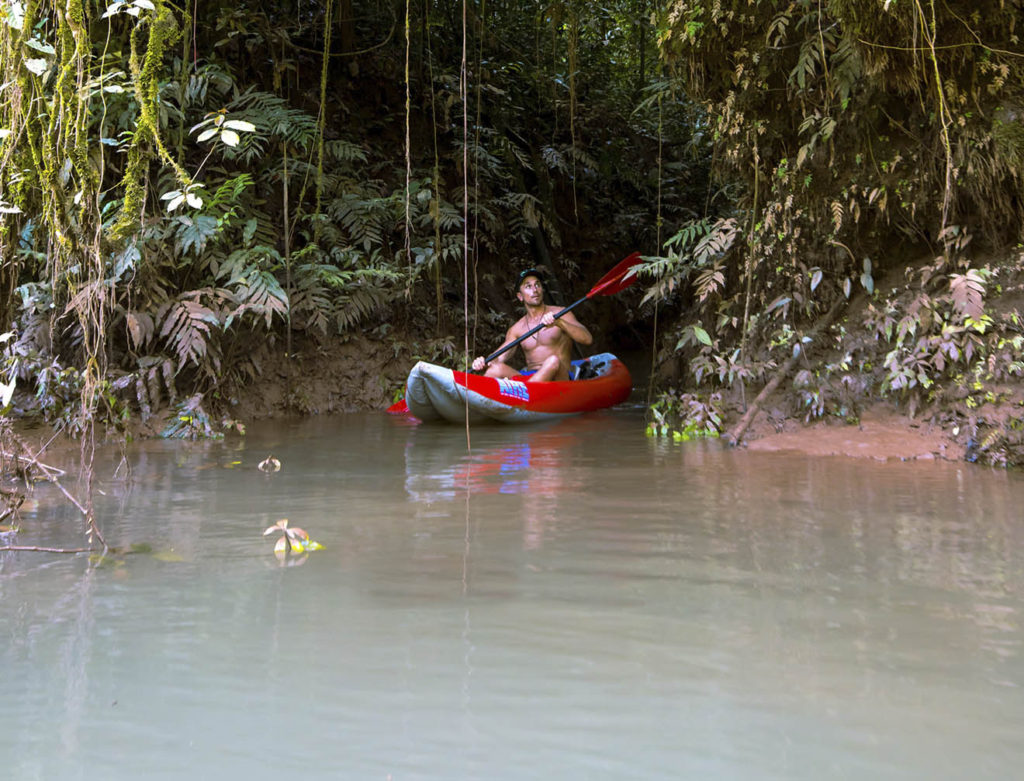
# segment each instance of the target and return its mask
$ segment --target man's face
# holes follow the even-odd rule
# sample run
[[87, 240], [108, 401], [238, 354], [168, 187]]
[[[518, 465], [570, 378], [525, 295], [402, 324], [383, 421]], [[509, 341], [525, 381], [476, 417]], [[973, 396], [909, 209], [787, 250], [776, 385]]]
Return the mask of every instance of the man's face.
[[529, 275], [521, 282], [517, 296], [522, 303], [529, 305], [539, 305], [543, 300], [543, 287], [541, 281], [535, 276]]

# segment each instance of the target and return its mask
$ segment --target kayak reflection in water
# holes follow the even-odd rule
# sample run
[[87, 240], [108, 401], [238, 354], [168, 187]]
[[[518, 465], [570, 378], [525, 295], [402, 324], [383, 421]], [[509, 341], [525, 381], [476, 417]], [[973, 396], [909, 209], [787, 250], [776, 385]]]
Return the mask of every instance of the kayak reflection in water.
[[[538, 269], [530, 268], [520, 273], [515, 297], [524, 304], [527, 313], [507, 331], [503, 347], [515, 341], [538, 325], [547, 326], [520, 343], [528, 371], [535, 372], [526, 379], [530, 382], [568, 381], [571, 362], [571, 348], [574, 341], [582, 345], [592, 345], [593, 339], [590, 331], [569, 311], [556, 320], [554, 315], [560, 311], [559, 307], [545, 304], [543, 282]], [[520, 372], [508, 365], [508, 357], [514, 352], [510, 350], [498, 356], [489, 365], [483, 356], [477, 357], [472, 364], [474, 372], [486, 369], [485, 376], [503, 378], [518, 376]]]

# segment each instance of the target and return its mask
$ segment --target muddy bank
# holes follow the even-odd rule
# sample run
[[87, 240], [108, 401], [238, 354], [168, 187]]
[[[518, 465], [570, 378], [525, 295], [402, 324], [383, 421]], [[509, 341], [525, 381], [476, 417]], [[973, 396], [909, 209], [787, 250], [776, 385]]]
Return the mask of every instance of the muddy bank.
[[963, 460], [966, 447], [955, 441], [943, 428], [902, 415], [890, 405], [879, 403], [862, 413], [859, 424], [848, 424], [837, 421], [818, 421], [808, 424], [792, 419], [779, 422], [778, 427], [767, 421], [754, 424], [741, 446], [753, 451], [765, 452], [794, 451], [813, 456], [835, 456], [872, 459], [877, 461], [942, 460]]

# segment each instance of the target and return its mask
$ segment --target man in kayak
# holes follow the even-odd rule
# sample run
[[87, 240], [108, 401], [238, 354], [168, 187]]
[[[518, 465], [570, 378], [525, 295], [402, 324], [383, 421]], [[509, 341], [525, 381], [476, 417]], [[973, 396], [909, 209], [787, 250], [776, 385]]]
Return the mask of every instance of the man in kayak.
[[[557, 319], [553, 316], [562, 308], [544, 303], [544, 291], [540, 271], [530, 268], [520, 272], [516, 296], [526, 307], [526, 314], [509, 329], [502, 347], [514, 341], [540, 324], [546, 326], [519, 344], [525, 356], [527, 369], [535, 371], [526, 381], [537, 382], [569, 379], [572, 342], [590, 346], [594, 338], [570, 311]], [[486, 370], [486, 376], [505, 378], [519, 375], [519, 371], [508, 365], [507, 361], [513, 350], [498, 356], [489, 366], [483, 356], [475, 358], [472, 367], [474, 371]]]

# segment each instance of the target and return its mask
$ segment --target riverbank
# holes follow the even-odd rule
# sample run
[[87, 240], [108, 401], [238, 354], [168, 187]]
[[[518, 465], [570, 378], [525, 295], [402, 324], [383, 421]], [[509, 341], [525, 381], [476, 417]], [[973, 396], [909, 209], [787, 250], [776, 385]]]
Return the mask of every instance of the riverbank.
[[907, 417], [888, 403], [877, 403], [865, 411], [856, 425], [837, 421], [817, 421], [810, 423], [789, 419], [774, 423], [768, 419], [753, 424], [742, 446], [752, 451], [767, 452], [797, 452], [812, 456], [836, 456], [884, 461], [944, 460], [957, 461], [964, 459], [966, 448], [941, 427]]

